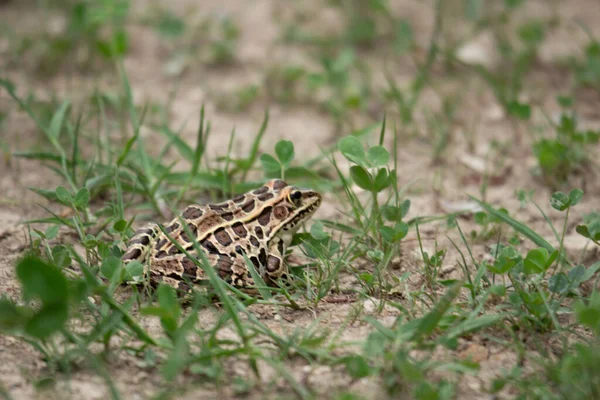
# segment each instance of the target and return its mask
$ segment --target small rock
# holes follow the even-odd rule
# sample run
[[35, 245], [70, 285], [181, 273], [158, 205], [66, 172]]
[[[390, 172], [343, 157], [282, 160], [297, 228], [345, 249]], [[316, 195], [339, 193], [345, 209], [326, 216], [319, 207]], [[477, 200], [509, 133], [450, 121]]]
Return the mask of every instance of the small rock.
[[363, 309], [366, 314], [372, 314], [376, 313], [377, 309], [379, 306], [379, 300], [370, 297], [366, 299], [365, 299], [363, 303]]
[[570, 253], [577, 254], [581, 252], [587, 245], [587, 250], [591, 251], [595, 250], [594, 247], [595, 245], [588, 239], [576, 233], [573, 234], [565, 235], [563, 244], [565, 249]]
[[487, 32], [476, 37], [472, 40], [466, 43], [459, 48], [456, 53], [456, 58], [466, 64], [473, 65], [481, 65], [488, 68], [491, 68], [497, 65], [498, 61], [498, 57], [494, 49], [493, 37]]
[[471, 343], [466, 349], [458, 353], [459, 358], [467, 360], [467, 359], [477, 363], [480, 363], [488, 359], [489, 355], [489, 350], [485, 347], [479, 344]]
[[495, 103], [485, 108], [482, 112], [484, 119], [485, 119], [491, 122], [497, 122], [503, 120], [505, 117], [505, 112], [503, 108], [498, 104]]
[[478, 156], [471, 154], [463, 153], [458, 156], [458, 161], [460, 162], [468, 168], [475, 172], [482, 174], [486, 173], [486, 163], [484, 159]]
[[463, 212], [468, 211], [473, 213], [477, 212], [482, 211], [481, 206], [477, 203], [473, 201], [451, 201], [441, 200], [440, 205], [443, 211], [447, 213]]
[[454, 272], [456, 269], [456, 265], [447, 265], [442, 267], [440, 271], [440, 276], [443, 277], [444, 277], [452, 272]]

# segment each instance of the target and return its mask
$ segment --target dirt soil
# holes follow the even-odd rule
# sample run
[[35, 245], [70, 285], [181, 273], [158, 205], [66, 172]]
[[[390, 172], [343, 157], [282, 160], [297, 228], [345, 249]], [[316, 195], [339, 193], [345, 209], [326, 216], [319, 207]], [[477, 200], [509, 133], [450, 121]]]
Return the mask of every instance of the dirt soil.
[[[171, 127], [182, 127], [182, 138], [194, 143], [200, 105], [204, 103], [213, 131], [208, 154], [225, 154], [232, 127], [237, 133], [233, 154], [245, 155], [268, 107], [271, 119], [260, 151], [272, 152], [273, 143], [282, 138], [295, 142], [297, 158], [305, 159], [336, 143], [348, 130], [337, 131], [333, 118], [312, 104], [287, 106], [260, 101], [240, 113], [228, 112], [216, 106], [222, 95], [250, 83], [261, 84], [268, 67], [291, 60], [308, 65], [314, 62], [300, 46], [277, 45], [287, 6], [280, 0], [203, 0], [201, 6], [194, 0], [174, 0], [169, 5], [174, 13], [194, 19], [223, 14], [232, 15], [241, 30], [236, 63], [223, 69], [195, 65], [176, 78], [164, 75], [166, 47], [149, 28], [140, 24], [131, 28], [131, 50], [124, 61], [137, 104], [165, 104], [175, 89], [170, 109]], [[481, 81], [469, 78], [469, 90], [462, 93], [463, 98], [443, 160], [433, 164], [430, 145], [418, 139], [400, 137], [398, 182], [412, 203], [409, 217], [443, 214], [468, 201], [467, 194], [478, 196], [482, 175], [475, 165], [489, 153], [492, 141], [509, 141], [515, 130], [491, 93]], [[64, 182], [37, 162], [4, 155], [0, 162], [0, 293], [16, 300], [20, 294], [14, 271], [15, 262], [28, 245], [24, 220], [48, 215], [41, 206], [58, 209], [28, 189], [32, 187], [52, 189]], [[77, 369], [44, 390], [33, 386], [45, 373], [45, 364], [36, 349], [14, 337], [0, 336], [0, 381], [14, 399], [46, 398], [101, 399], [110, 396], [103, 379], [85, 369]], [[566, 27], [557, 30], [540, 50], [540, 67], [534, 69], [524, 96], [539, 102], [552, 117], [560, 111], [553, 99], [570, 85], [553, 66], [546, 66], [543, 61], [560, 59], [577, 52], [588, 39], [573, 21], [580, 20], [600, 38], [600, 9], [596, 0], [571, 0], [560, 8]], [[513, 215], [555, 244], [554, 235], [535, 206], [521, 208], [514, 192], [519, 189], [535, 189], [534, 198], [557, 224], [563, 216], [549, 207], [548, 200], [551, 191], [529, 171], [535, 166], [530, 136], [522, 135], [522, 145], [509, 149], [500, 173], [490, 181], [485, 200], [508, 209]], [[318, 322], [318, 326], [338, 334], [341, 341], [365, 338], [372, 328], [360, 318], [347, 325], [350, 316], [359, 313], [372, 314], [386, 326], [392, 326], [399, 311], [387, 307], [379, 314], [374, 300], [361, 298], [346, 302], [321, 302], [316, 312], [256, 306], [251, 310], [275, 331], [290, 332]], [[112, 73], [60, 73], [49, 78], [40, 78], [24, 68], [12, 68], [0, 73], [15, 83], [21, 96], [30, 91], [43, 100], [55, 96], [71, 98], [74, 103], [88, 96], [95, 86], [118, 89], [119, 81]], [[479, 335], [460, 340], [458, 351], [439, 350], [439, 357], [470, 358], [480, 363], [479, 374], [463, 378], [458, 388], [459, 399], [482, 398], [482, 392], [501, 371], [510, 369], [518, 362], [517, 355]], [[367, 379], [352, 381], [332, 367], [310, 366], [291, 359], [288, 371], [325, 398], [345, 389], [372, 399], [387, 397], [377, 380]], [[158, 370], [144, 367], [139, 359], [122, 352], [109, 361], [110, 373], [125, 399], [151, 398], [165, 388]], [[37, 145], [39, 134], [32, 122], [4, 92], [0, 92], [0, 107], [7, 115], [0, 132], [11, 153]], [[430, 2], [391, 0], [394, 10], [412, 22], [417, 43], [425, 48], [431, 34], [433, 16]], [[448, 239], [442, 223], [423, 226], [424, 245], [431, 252], [435, 247], [448, 249], [443, 268], [449, 278], [463, 277], [457, 262], [459, 256]], [[1, 6], [0, 23], [13, 24], [18, 17], [20, 31], [34, 30], [41, 16], [33, 3], [16, 1]], [[412, 272], [408, 287], [417, 289], [422, 283], [416, 237], [412, 231], [403, 246], [403, 256], [393, 273]], [[176, 385], [185, 388], [178, 398], [234, 398], [233, 388], [196, 384], [184, 375]], [[599, 94], [578, 93], [587, 100], [580, 103], [581, 123], [590, 128], [600, 128]], [[418, 109], [440, 110], [439, 91], [456, 91], [464, 82], [451, 81], [425, 91]], [[582, 214], [598, 207], [600, 181], [587, 180], [583, 203], [573, 212], [572, 221], [579, 221]], [[275, 380], [275, 384], [251, 391], [246, 398], [292, 397], [284, 382]], [[373, 71], [375, 89], [383, 90], [385, 54], [365, 53]], [[315, 218], [334, 218], [342, 215], [333, 193], [325, 193], [325, 201]], [[415, 75], [414, 64], [389, 65], [385, 67], [400, 84]], [[319, 30], [336, 29], [340, 22], [333, 11], [326, 10], [313, 24]], [[586, 243], [570, 225], [565, 243], [569, 252], [579, 255]], [[144, 328], [157, 337], [163, 332], [156, 319], [140, 319]], [[542, 16], [546, 11], [543, 1], [530, 1], [525, 14]], [[353, 117], [357, 127], [380, 119], [384, 110], [374, 110], [375, 120], [366, 115]], [[209, 326], [216, 318], [213, 311], [201, 311], [200, 322]], [[132, 1], [134, 14], [144, 15], [146, 1]], [[487, 252], [484, 244], [474, 244], [475, 258], [482, 259]], [[234, 374], [250, 374], [242, 362], [230, 366]], [[460, 220], [461, 226], [467, 232], [475, 228], [471, 219]], [[263, 379], [269, 383], [276, 372], [265, 366]], [[466, 131], [474, 132], [474, 146], [467, 146]], [[353, 278], [348, 274], [340, 278], [351, 288]], [[544, 121], [544, 115], [534, 110], [533, 120]], [[425, 116], [419, 113], [416, 124], [424, 126]], [[597, 253], [586, 252], [586, 257], [598, 257]], [[143, 130], [145, 137], [157, 134]], [[339, 159], [342, 169], [349, 166]], [[177, 168], [186, 169], [183, 161]]]

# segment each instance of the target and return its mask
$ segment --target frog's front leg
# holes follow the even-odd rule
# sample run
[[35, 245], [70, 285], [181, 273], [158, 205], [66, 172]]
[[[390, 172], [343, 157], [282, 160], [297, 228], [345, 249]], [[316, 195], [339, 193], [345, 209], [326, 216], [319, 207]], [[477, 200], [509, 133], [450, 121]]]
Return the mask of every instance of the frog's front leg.
[[264, 279], [267, 284], [272, 285], [276, 285], [275, 282], [282, 277], [284, 281], [289, 281], [289, 277], [288, 270], [284, 260], [286, 244], [280, 237], [276, 236], [269, 242], [267, 264], [265, 267], [265, 274]]

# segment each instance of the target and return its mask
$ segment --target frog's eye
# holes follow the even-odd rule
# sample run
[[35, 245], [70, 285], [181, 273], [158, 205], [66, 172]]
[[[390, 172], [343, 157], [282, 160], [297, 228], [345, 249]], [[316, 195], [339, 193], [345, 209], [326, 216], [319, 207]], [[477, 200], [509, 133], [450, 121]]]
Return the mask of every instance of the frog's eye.
[[295, 204], [297, 204], [299, 203], [301, 198], [302, 198], [302, 193], [298, 190], [293, 190], [289, 195], [290, 200]]

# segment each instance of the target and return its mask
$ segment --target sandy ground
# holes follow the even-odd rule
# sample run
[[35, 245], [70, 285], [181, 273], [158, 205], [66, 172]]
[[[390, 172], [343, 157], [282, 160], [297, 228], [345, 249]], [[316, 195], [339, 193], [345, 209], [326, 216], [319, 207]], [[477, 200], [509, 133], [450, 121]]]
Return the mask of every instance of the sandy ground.
[[[193, 64], [177, 78], [164, 75], [164, 66], [169, 54], [168, 46], [147, 27], [140, 24], [131, 28], [131, 50], [124, 61], [137, 104], [151, 103], [164, 104], [174, 90], [169, 115], [172, 127], [182, 127], [182, 137], [192, 143], [195, 139], [199, 106], [204, 103], [213, 131], [207, 154], [225, 154], [230, 131], [235, 127], [236, 137], [233, 155], [245, 155], [262, 120], [264, 110], [269, 107], [271, 119], [260, 151], [271, 152], [273, 143], [282, 138], [294, 141], [298, 158], [302, 159], [336, 143], [341, 136], [349, 133], [347, 128], [340, 133], [331, 117], [312, 104], [285, 106], [260, 99], [247, 110], [237, 113], [223, 111], [217, 104], [222, 95], [250, 83], [261, 85], [269, 66], [292, 61], [302, 65], [315, 64], [303, 48], [278, 44], [282, 22], [289, 10], [282, 1], [258, 0], [251, 2], [228, 0], [198, 2], [177, 0], [169, 6], [174, 12], [194, 20], [213, 14], [228, 14], [237, 22], [241, 33], [235, 63], [223, 69]], [[466, 194], [478, 195], [482, 175], [472, 169], [472, 161], [485, 159], [493, 140], [509, 141], [514, 129], [493, 96], [477, 78], [464, 77], [424, 90], [419, 109], [440, 110], [440, 92], [458, 91], [465, 83], [471, 89], [465, 93], [442, 161], [433, 164], [431, 146], [424, 140], [410, 137], [407, 132], [400, 137], [398, 182], [413, 203], [409, 217], [444, 213], [468, 200]], [[38, 163], [5, 155], [0, 161], [0, 293], [16, 300], [19, 291], [14, 272], [14, 263], [27, 245], [25, 220], [46, 215], [40, 205], [54, 207], [30, 191], [28, 187], [53, 188], [62, 183], [61, 179]], [[48, 372], [38, 353], [26, 343], [14, 337], [0, 336], [0, 381], [15, 399], [38, 398], [73, 398], [102, 399], [109, 395], [102, 379], [85, 369], [78, 369], [45, 390], [36, 390], [33, 384]], [[570, 86], [557, 70], [542, 63], [578, 53], [587, 37], [572, 22], [579, 19], [600, 37], [600, 11], [595, 0], [577, 0], [561, 7], [561, 18], [570, 22], [556, 31], [540, 50], [541, 64], [529, 78], [524, 96], [544, 106], [549, 116], [560, 112], [553, 98]], [[547, 201], [551, 191], [529, 171], [535, 164], [530, 145], [532, 137], [525, 135], [521, 146], [509, 149], [498, 177], [490, 182], [486, 201], [506, 207], [514, 216], [551, 240], [552, 232], [534, 207], [520, 208], [514, 192], [519, 189], [535, 189], [534, 198], [555, 222], [560, 222], [562, 215], [552, 210]], [[317, 317], [319, 326], [332, 332], [340, 329], [338, 341], [365, 338], [371, 330], [368, 324], [358, 321], [346, 326], [346, 319], [359, 309], [368, 314], [374, 309], [367, 298], [350, 303], [321, 303], [316, 312], [280, 310], [256, 306], [251, 309], [262, 321], [279, 333], [311, 325]], [[112, 73], [60, 73], [46, 79], [36, 76], [26, 69], [12, 67], [1, 73], [15, 83], [21, 94], [31, 91], [41, 99], [66, 96], [76, 102], [88, 95], [94, 87], [117, 88], [119, 83]], [[451, 357], [473, 358], [482, 364], [478, 376], [466, 376], [459, 385], [459, 398], [481, 398], [482, 391], [501, 370], [516, 365], [517, 356], [476, 335], [461, 341], [459, 348]], [[387, 398], [377, 381], [366, 379], [353, 382], [332, 367], [306, 365], [292, 358], [289, 363], [290, 371], [298, 380], [325, 397], [344, 389], [373, 398]], [[157, 369], [142, 366], [139, 360], [122, 352], [109, 362], [110, 373], [125, 399], [149, 398], [165, 388]], [[0, 91], [0, 109], [8, 115], [0, 129], [10, 151], [24, 150], [38, 145], [38, 134], [32, 122]], [[395, 11], [413, 21], [417, 43], [425, 46], [431, 33], [432, 19], [431, 4], [400, 0], [391, 2]], [[448, 277], [461, 277], [456, 261], [458, 257], [440, 226], [434, 224], [423, 227], [424, 245], [433, 250], [436, 237], [438, 247], [449, 249], [443, 267], [452, 270]], [[39, 14], [33, 3], [11, 2], [2, 9], [0, 19], [11, 24], [16, 16], [24, 18], [17, 30], [25, 32], [35, 29]], [[174, 386], [183, 388], [180, 398], [234, 397], [233, 390], [194, 383], [190, 377], [182, 377]], [[410, 285], [415, 288], [420, 285], [415, 235], [412, 231], [403, 247], [403, 256], [396, 273], [413, 272]], [[600, 127], [599, 95], [578, 91], [582, 125]], [[597, 207], [600, 191], [600, 180], [586, 180], [584, 202], [573, 212], [572, 221]], [[375, 52], [364, 55], [373, 68], [374, 88], [385, 88], [384, 64], [386, 55]], [[272, 384], [251, 391], [246, 398], [271, 398], [291, 396], [283, 381]], [[339, 18], [333, 10], [327, 9], [310, 22], [317, 29], [334, 30], [339, 28]], [[316, 218], [330, 218], [340, 214], [335, 196], [328, 192]], [[414, 64], [388, 66], [400, 84], [414, 76]], [[575, 255], [586, 244], [571, 227], [565, 241], [567, 249]], [[376, 318], [389, 327], [394, 321], [398, 311], [386, 308]], [[544, 16], [547, 10], [540, 2], [529, 2], [526, 15]], [[157, 337], [161, 332], [161, 326], [153, 319], [141, 319], [142, 325]], [[358, 128], [374, 121], [369, 115], [356, 115], [350, 123]], [[147, 9], [144, 1], [134, 1], [132, 14], [142, 16]], [[216, 320], [212, 311], [202, 311], [199, 320], [208, 325]], [[476, 257], [482, 258], [486, 247], [478, 243], [474, 247]], [[240, 365], [231, 365], [232, 371], [243, 376], [249, 372]], [[461, 226], [467, 231], [474, 227], [470, 221], [460, 220]], [[542, 125], [544, 116], [536, 110], [532, 117]], [[425, 127], [425, 116], [417, 114], [417, 126]], [[271, 382], [272, 373], [265, 365], [264, 381]], [[465, 139], [468, 131], [474, 133], [471, 149]], [[144, 130], [142, 135], [155, 141], [156, 134]], [[377, 120], [383, 115], [383, 109], [374, 109]], [[342, 279], [352, 284], [352, 277], [343, 275]], [[186, 169], [183, 161], [176, 168]]]

